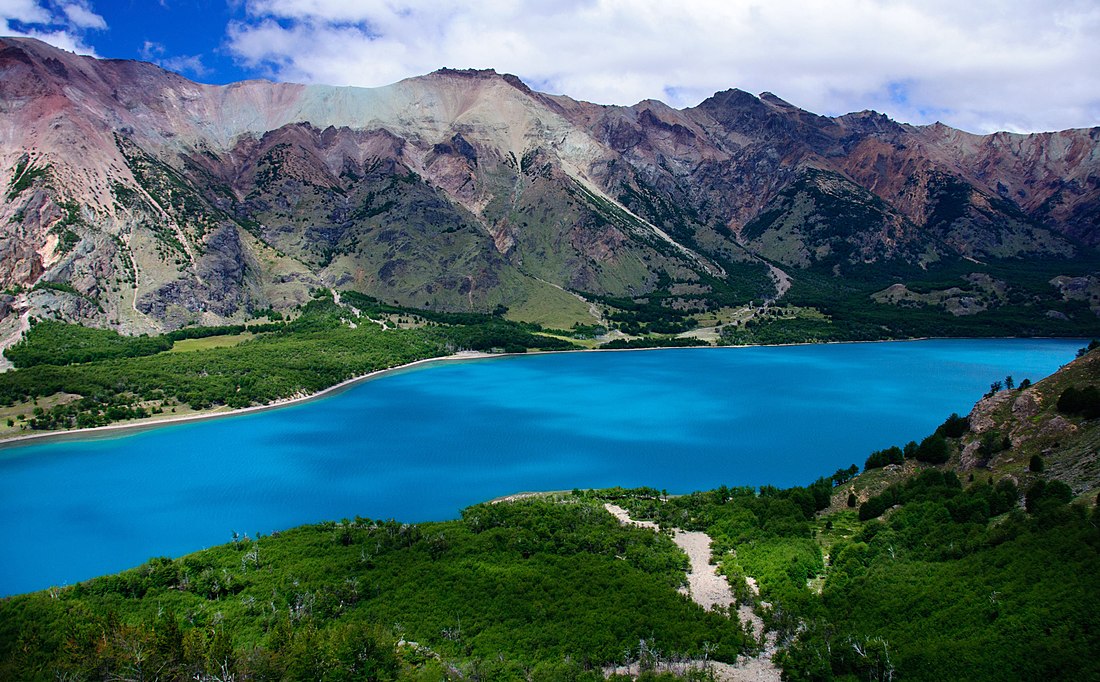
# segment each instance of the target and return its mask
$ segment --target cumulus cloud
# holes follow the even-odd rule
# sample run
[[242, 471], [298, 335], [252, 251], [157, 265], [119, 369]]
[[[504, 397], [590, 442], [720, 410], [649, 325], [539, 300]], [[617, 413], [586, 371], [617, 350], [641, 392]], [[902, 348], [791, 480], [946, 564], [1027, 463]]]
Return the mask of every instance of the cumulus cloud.
[[87, 7], [79, 4], [70, 4], [65, 6], [61, 9], [72, 26], [82, 29], [107, 29], [106, 21], [101, 16], [96, 14]]
[[456, 6], [424, 0], [245, 0], [244, 18], [228, 26], [228, 47], [239, 61], [276, 79], [374, 87], [443, 67], [494, 68], [520, 76], [535, 88], [601, 103], [630, 104], [646, 98], [662, 99], [675, 106], [693, 106], [715, 91], [736, 87], [756, 93], [768, 90], [808, 110], [831, 115], [873, 108], [910, 123], [944, 122], [978, 132], [1006, 129], [1028, 131], [1100, 125], [1100, 53], [1100, 6], [1091, 0], [835, 0], [831, 2], [713, 0], [673, 3], [662, 0], [488, 0]]
[[44, 23], [50, 21], [50, 13], [41, 7], [36, 0], [0, 0], [0, 17], [7, 21], [14, 20], [26, 23]]
[[0, 31], [5, 35], [12, 36], [33, 37], [63, 49], [82, 54], [95, 55], [95, 51], [83, 41], [85, 33], [90, 30], [104, 30], [108, 28], [105, 19], [94, 12], [86, 0], [75, 0], [68, 2], [59, 2], [48, 0], [0, 0]]

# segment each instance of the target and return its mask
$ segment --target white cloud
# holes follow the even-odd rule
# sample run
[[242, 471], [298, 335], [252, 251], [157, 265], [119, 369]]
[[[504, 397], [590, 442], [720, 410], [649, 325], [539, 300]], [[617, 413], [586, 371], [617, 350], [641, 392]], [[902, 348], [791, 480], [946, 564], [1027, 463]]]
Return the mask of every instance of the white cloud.
[[0, 18], [28, 23], [47, 23], [50, 19], [50, 13], [44, 9], [34, 0], [0, 0]]
[[0, 31], [3, 35], [33, 37], [60, 48], [81, 54], [95, 55], [95, 51], [83, 41], [83, 34], [89, 30], [107, 30], [107, 22], [92, 10], [88, 3], [81, 0], [61, 4], [47, 0], [0, 0]]
[[73, 3], [64, 6], [63, 11], [70, 23], [77, 28], [86, 29], [97, 29], [102, 30], [107, 28], [107, 24], [103, 17], [93, 12], [87, 7], [80, 4]]
[[205, 65], [200, 55], [178, 55], [160, 59], [156, 63], [163, 68], [178, 73], [190, 74], [195, 77], [203, 77], [209, 74], [210, 70]]
[[210, 71], [203, 62], [200, 55], [183, 55], [169, 56], [164, 45], [153, 41], [146, 40], [139, 52], [141, 59], [151, 62], [167, 70], [179, 73], [188, 73], [196, 77], [201, 77], [208, 75]]
[[996, 129], [1039, 130], [1100, 125], [1100, 39], [1100, 7], [1092, 0], [836, 0], [829, 2], [714, 0], [675, 3], [664, 0], [489, 0], [452, 7], [428, 0], [246, 0], [246, 18], [229, 26], [229, 48], [241, 62], [280, 80], [377, 86], [444, 67], [491, 68], [516, 74], [541, 89], [603, 103], [630, 104], [645, 98], [663, 99], [675, 106], [691, 106], [718, 90], [736, 87], [756, 93], [768, 90], [808, 110], [833, 115], [872, 107], [905, 122], [928, 123], [938, 119], [964, 129], [984, 132]]

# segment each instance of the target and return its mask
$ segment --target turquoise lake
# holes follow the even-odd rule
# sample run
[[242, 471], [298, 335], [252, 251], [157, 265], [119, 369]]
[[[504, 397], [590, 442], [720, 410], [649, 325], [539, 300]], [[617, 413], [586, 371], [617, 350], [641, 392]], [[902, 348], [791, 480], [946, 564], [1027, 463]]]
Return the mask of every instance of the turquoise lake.
[[551, 354], [435, 363], [390, 373], [320, 399], [271, 410], [87, 439], [32, 444], [0, 449], [0, 595], [66, 584], [134, 566], [154, 556], [176, 556], [230, 540], [234, 531], [252, 536], [305, 523], [359, 516], [414, 521], [454, 519], [465, 506], [514, 492], [647, 485], [678, 494], [722, 485], [801, 485], [853, 463], [862, 465], [870, 451], [926, 436], [953, 411], [964, 415], [996, 379], [1042, 379], [1073, 358], [1081, 340], [938, 340], [930, 341], [778, 347]]

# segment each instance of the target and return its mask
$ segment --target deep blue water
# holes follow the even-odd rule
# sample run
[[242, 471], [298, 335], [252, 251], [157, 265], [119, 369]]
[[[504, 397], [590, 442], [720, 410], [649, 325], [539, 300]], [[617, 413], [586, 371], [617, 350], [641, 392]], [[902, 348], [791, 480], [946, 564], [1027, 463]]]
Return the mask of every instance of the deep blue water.
[[964, 415], [995, 379], [1040, 379], [1072, 359], [1081, 340], [939, 340], [935, 341], [727, 349], [683, 349], [646, 352], [552, 354], [432, 364], [392, 373], [318, 400], [273, 410], [87, 440], [44, 443], [0, 449], [0, 595], [69, 583], [134, 566], [156, 555], [176, 556], [230, 540], [234, 531], [252, 535], [310, 522], [358, 516], [418, 521], [454, 518], [464, 506], [519, 491], [646, 485], [681, 493], [722, 485], [799, 485], [865, 459], [871, 450], [925, 437], [953, 411]]

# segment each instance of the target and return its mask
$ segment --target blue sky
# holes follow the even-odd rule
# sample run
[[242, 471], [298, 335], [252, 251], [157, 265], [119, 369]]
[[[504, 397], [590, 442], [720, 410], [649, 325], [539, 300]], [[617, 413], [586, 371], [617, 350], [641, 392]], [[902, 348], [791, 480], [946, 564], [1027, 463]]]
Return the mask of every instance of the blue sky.
[[[9, 5], [33, 5], [44, 9], [47, 20], [29, 21], [8, 18], [9, 32], [42, 34], [60, 46], [108, 58], [139, 59], [156, 63], [198, 81], [222, 84], [259, 76], [260, 70], [246, 66], [230, 52], [226, 39], [226, 30], [230, 22], [245, 19], [244, 5], [223, 0], [94, 0], [86, 2], [10, 2]], [[83, 26], [70, 20], [64, 8], [76, 5], [103, 19], [101, 24], [89, 19]], [[5, 0], [0, 0], [0, 13], [4, 11]]]
[[243, 7], [234, 7], [221, 0], [169, 0], [159, 3], [154, 0], [117, 0], [113, 2], [95, 2], [95, 8], [104, 18], [109, 28], [88, 34], [89, 42], [101, 56], [160, 61], [166, 67], [200, 81], [221, 84], [244, 79], [255, 75], [248, 69], [243, 69], [225, 47], [225, 31], [229, 21], [242, 17]]
[[491, 68], [518, 75], [535, 88], [600, 103], [631, 104], [651, 97], [678, 107], [693, 106], [714, 92], [735, 87], [755, 93], [769, 91], [807, 110], [829, 115], [874, 108], [904, 122], [923, 124], [939, 121], [973, 132], [1004, 130], [1026, 132], [1100, 126], [1100, 2], [1089, 0], [689, 0], [470, 0], [460, 4], [423, 0], [0, 0], [0, 34], [35, 36], [66, 49], [102, 57], [144, 59], [202, 82], [220, 84], [248, 78], [375, 87], [442, 68]]

